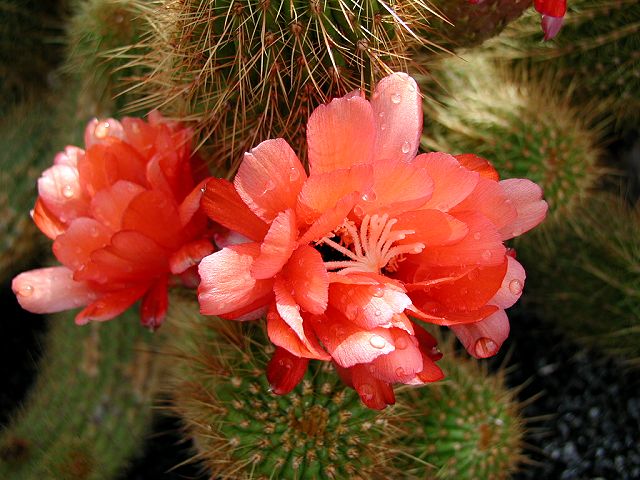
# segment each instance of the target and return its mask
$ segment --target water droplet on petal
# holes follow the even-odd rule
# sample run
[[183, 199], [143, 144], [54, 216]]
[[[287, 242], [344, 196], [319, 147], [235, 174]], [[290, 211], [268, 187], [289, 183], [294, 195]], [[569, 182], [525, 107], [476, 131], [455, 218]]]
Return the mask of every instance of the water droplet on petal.
[[377, 309], [376, 309], [374, 313], [374, 314], [376, 317], [380, 317], [382, 314], [381, 310]]
[[480, 337], [476, 342], [474, 346], [475, 353], [478, 357], [485, 358], [494, 355], [498, 350], [498, 345], [494, 341], [489, 338], [485, 337]]
[[380, 130], [383, 131], [386, 129], [386, 123], [385, 125], [384, 123], [380, 125]]
[[492, 252], [489, 250], [485, 250], [482, 254], [482, 259], [486, 261], [490, 260], [492, 256]]
[[369, 341], [371, 346], [378, 349], [383, 349], [387, 344], [386, 340], [382, 337], [378, 335], [373, 335], [370, 339]]
[[34, 288], [31, 284], [26, 284], [22, 286], [19, 289], [18, 293], [20, 296], [27, 297], [31, 296], [34, 292]]
[[290, 181], [293, 182], [299, 179], [300, 175], [300, 174], [297, 168], [293, 167], [290, 168], [289, 177]]
[[292, 361], [289, 359], [280, 359], [278, 362], [279, 366], [289, 370], [290, 369], [293, 367]]
[[405, 141], [402, 146], [401, 149], [402, 153], [406, 154], [407, 153], [410, 151], [411, 147], [411, 146], [410, 142], [406, 141]]
[[383, 111], [382, 110], [379, 114], [379, 117], [382, 118], [385, 116], [385, 112]]
[[90, 233], [92, 237], [97, 238], [99, 235], [99, 231], [97, 227], [93, 227], [90, 229]]
[[275, 189], [275, 182], [272, 180], [270, 180], [266, 183], [264, 191], [263, 190], [262, 195], [264, 195], [269, 192]]
[[395, 370], [396, 375], [399, 377], [405, 376], [405, 372], [404, 368], [400, 367], [397, 367]]
[[395, 341], [395, 345], [396, 349], [401, 350], [406, 349], [408, 346], [408, 342], [406, 338], [404, 337], [400, 337]]
[[521, 294], [523, 287], [522, 283], [519, 279], [515, 279], [510, 281], [509, 285], [509, 289], [512, 294], [517, 295]]
[[475, 232], [473, 236], [474, 239], [476, 240], [480, 240], [481, 236], [482, 235], [478, 232]]
[[400, 103], [402, 98], [400, 94], [399, 93], [395, 93], [391, 95], [391, 99], [392, 103], [397, 104], [399, 104]]
[[359, 386], [358, 392], [363, 400], [367, 401], [371, 400], [374, 396], [374, 391], [373, 387], [369, 384], [363, 384]]
[[372, 296], [378, 298], [382, 298], [384, 295], [384, 291], [385, 293], [384, 287], [381, 285], [376, 285], [371, 287], [370, 288], [371, 294]]
[[68, 199], [73, 197], [74, 193], [74, 190], [72, 186], [70, 185], [64, 185], [62, 189], [62, 195], [66, 198]]
[[103, 139], [107, 137], [109, 133], [110, 124], [106, 121], [97, 124], [94, 130], [94, 136], [99, 139]]

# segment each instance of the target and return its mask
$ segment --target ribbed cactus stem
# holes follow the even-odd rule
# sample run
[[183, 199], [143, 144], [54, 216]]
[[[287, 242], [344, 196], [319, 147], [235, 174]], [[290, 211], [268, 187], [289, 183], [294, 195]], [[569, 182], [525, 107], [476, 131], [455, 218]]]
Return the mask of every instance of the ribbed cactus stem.
[[42, 478], [61, 480], [94, 479], [116, 479], [130, 459], [139, 453], [150, 426], [153, 400], [159, 384], [160, 358], [155, 352], [161, 338], [139, 328], [135, 312], [130, 312], [111, 322], [80, 327], [74, 324], [73, 315], [63, 314], [52, 317], [47, 348], [43, 357], [41, 371], [23, 406], [0, 436], [0, 477], [14, 480]]

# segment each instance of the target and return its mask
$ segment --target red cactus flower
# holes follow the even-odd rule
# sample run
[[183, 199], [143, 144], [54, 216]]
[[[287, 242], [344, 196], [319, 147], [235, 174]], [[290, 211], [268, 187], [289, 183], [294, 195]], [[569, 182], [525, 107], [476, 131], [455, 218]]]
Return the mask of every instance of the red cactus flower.
[[416, 155], [422, 128], [421, 98], [415, 81], [406, 74], [396, 73], [380, 81], [370, 102], [356, 92], [315, 109], [307, 125], [309, 176], [288, 144], [282, 139], [265, 141], [246, 154], [233, 183], [216, 178], [207, 182], [202, 207], [212, 219], [238, 234], [240, 240], [203, 259], [199, 267], [201, 313], [248, 321], [267, 314], [267, 331], [277, 350], [266, 372], [276, 394], [292, 390], [304, 374], [308, 359], [333, 360], [342, 378], [356, 389], [366, 406], [379, 409], [394, 402], [392, 384], [421, 384], [442, 378], [435, 341], [410, 315], [434, 324], [451, 326], [473, 356], [483, 357], [495, 354], [510, 330], [503, 309], [517, 301], [524, 283], [524, 271], [503, 245], [503, 241], [524, 232], [541, 222], [547, 209], [538, 186], [527, 180], [498, 181], [498, 175], [487, 161], [472, 155], [453, 156], [442, 153]]
[[159, 113], [151, 112], [148, 122], [133, 118], [124, 118], [121, 123], [112, 119], [90, 121], [85, 132], [86, 151], [71, 145], [55, 157], [53, 166], [46, 170], [38, 182], [39, 195], [32, 216], [38, 227], [53, 241], [53, 252], [63, 266], [39, 269], [22, 273], [13, 279], [12, 288], [23, 308], [36, 313], [48, 313], [86, 306], [76, 317], [76, 323], [84, 324], [91, 320], [107, 320], [117, 316], [141, 298], [141, 318], [143, 325], [156, 329], [162, 322], [168, 305], [167, 291], [171, 274], [180, 275], [193, 284], [195, 266], [200, 259], [213, 251], [212, 243], [204, 238], [207, 219], [198, 210], [202, 187], [196, 187], [191, 164], [191, 132], [175, 123], [165, 121]]

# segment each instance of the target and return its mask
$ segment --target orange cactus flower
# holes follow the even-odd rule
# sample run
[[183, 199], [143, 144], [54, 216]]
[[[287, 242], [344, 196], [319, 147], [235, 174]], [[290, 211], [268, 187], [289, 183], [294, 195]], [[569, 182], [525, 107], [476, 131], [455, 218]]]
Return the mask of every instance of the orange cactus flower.
[[540, 188], [528, 180], [500, 180], [488, 161], [472, 155], [453, 156], [443, 153], [416, 154], [422, 129], [421, 96], [413, 78], [397, 72], [380, 81], [370, 102], [356, 92], [315, 109], [307, 125], [309, 175], [284, 139], [266, 140], [246, 154], [233, 183], [216, 178], [207, 182], [201, 204], [210, 218], [238, 234], [236, 240], [201, 261], [199, 299], [202, 313], [238, 320], [256, 319], [266, 314], [268, 336], [277, 348], [266, 372], [276, 394], [288, 393], [303, 376], [309, 359], [332, 360], [344, 381], [356, 389], [365, 405], [378, 410], [394, 402], [393, 383], [420, 385], [444, 377], [436, 362], [440, 357], [435, 340], [410, 316], [439, 325], [450, 326], [473, 356], [484, 357], [495, 354], [508, 334], [509, 326], [504, 310], [519, 298], [524, 284], [524, 271], [502, 242], [541, 223], [547, 209]]
[[191, 162], [191, 132], [172, 122], [165, 121], [158, 112], [151, 112], [149, 122], [128, 117], [119, 122], [112, 119], [90, 121], [85, 132], [86, 150], [70, 146], [55, 157], [53, 166], [46, 170], [38, 181], [38, 197], [32, 216], [39, 229], [53, 240], [53, 253], [63, 265], [24, 272], [13, 279], [12, 288], [23, 308], [36, 313], [49, 313], [86, 306], [76, 317], [76, 323], [84, 324], [91, 320], [108, 320], [118, 315], [141, 298], [141, 324], [153, 329], [162, 324], [168, 305], [167, 291], [171, 274], [178, 275], [195, 286], [197, 261], [215, 250], [205, 235], [207, 217], [198, 211], [202, 186], [196, 187]]

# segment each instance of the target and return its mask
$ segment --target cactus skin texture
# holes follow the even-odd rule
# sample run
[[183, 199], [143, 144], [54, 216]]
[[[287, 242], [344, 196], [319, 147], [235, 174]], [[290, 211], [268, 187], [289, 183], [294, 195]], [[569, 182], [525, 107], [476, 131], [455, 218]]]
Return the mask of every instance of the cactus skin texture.
[[615, 356], [636, 368], [640, 366], [640, 235], [640, 202], [632, 208], [614, 194], [598, 193], [589, 198], [568, 220], [551, 222], [522, 242], [527, 247], [517, 250], [527, 268], [527, 300], [539, 310], [542, 317], [551, 321], [560, 330], [583, 343]]
[[[488, 39], [497, 35], [511, 22], [520, 17], [524, 11], [531, 7], [531, 0], [486, 0], [480, 4], [470, 4], [469, 0], [434, 0], [434, 4], [447, 20], [436, 19], [432, 28], [444, 39], [438, 42], [441, 46], [451, 49], [476, 46]], [[542, 37], [538, 24], [538, 38]]]
[[132, 101], [133, 97], [125, 92], [128, 80], [134, 76], [141, 75], [140, 70], [129, 65], [127, 55], [121, 55], [124, 49], [128, 55], [139, 55], [141, 51], [139, 44], [143, 29], [140, 9], [145, 4], [134, 0], [71, 0], [70, 5], [71, 15], [66, 33], [67, 55], [63, 70], [78, 78], [80, 91], [80, 103], [97, 116], [112, 116], [119, 113], [126, 103]]
[[138, 60], [150, 73], [139, 79], [138, 86], [147, 92], [146, 98], [131, 105], [135, 109], [156, 107], [192, 125], [207, 144], [212, 164], [231, 174], [244, 152], [267, 138], [283, 137], [299, 152], [304, 141], [305, 123], [312, 110], [320, 104], [357, 89], [369, 90], [381, 78], [396, 70], [406, 70], [411, 60], [407, 53], [410, 46], [431, 44], [425, 32], [430, 31], [429, 22], [436, 17], [427, 0], [385, 1], [315, 0], [304, 2], [270, 0], [230, 1], [192, 0], [178, 1], [166, 0], [146, 14], [150, 30], [144, 43], [148, 55]]
[[50, 79], [50, 74], [63, 58], [63, 2], [58, 0], [43, 2], [36, 0], [0, 0], [0, 113], [5, 114], [7, 109], [14, 105], [32, 97], [34, 93], [46, 87]]
[[592, 188], [603, 172], [597, 164], [602, 152], [600, 146], [604, 128], [594, 120], [600, 107], [586, 105], [579, 109], [570, 105], [570, 93], [555, 88], [553, 77], [542, 74], [537, 78], [525, 70], [517, 72], [478, 56], [469, 55], [462, 59], [450, 59], [435, 65], [432, 71], [435, 81], [444, 87], [444, 93], [436, 96], [436, 101], [425, 100], [426, 129], [421, 144], [427, 149], [457, 153], [473, 153], [485, 157], [496, 167], [502, 178], [528, 178], [542, 186], [552, 215], [571, 211]]
[[517, 392], [506, 387], [504, 368], [490, 375], [487, 370], [487, 364], [456, 352], [453, 337], [448, 335], [438, 343], [444, 355], [440, 363], [446, 375], [445, 380], [434, 384], [428, 389], [405, 389], [399, 397], [399, 404], [414, 415], [409, 420], [413, 428], [399, 440], [408, 456], [400, 457], [397, 466], [407, 478], [415, 478], [441, 480], [507, 480], [525, 458], [522, 452], [524, 431], [524, 423], [519, 414], [520, 406], [516, 398]]
[[573, 85], [578, 100], [584, 101], [596, 98], [605, 99], [612, 103], [610, 111], [615, 116], [619, 130], [626, 130], [637, 125], [640, 118], [640, 3], [636, 0], [573, 0], [568, 2], [568, 11], [561, 31], [553, 41], [541, 43], [535, 33], [540, 21], [533, 15], [527, 15], [510, 26], [494, 45], [496, 56], [503, 58], [526, 59], [530, 64], [557, 68], [564, 85]]
[[42, 369], [24, 404], [0, 436], [0, 477], [15, 480], [32, 480], [37, 478], [63, 480], [85, 480], [116, 479], [133, 455], [140, 451], [145, 436], [150, 429], [152, 399], [158, 388], [160, 367], [158, 357], [154, 352], [160, 338], [138, 327], [135, 312], [130, 312], [111, 322], [80, 327], [74, 324], [73, 316], [65, 314], [52, 317], [47, 348], [42, 359]]
[[398, 478], [401, 473], [390, 468], [394, 443], [404, 417], [394, 406], [381, 413], [364, 407], [354, 390], [343, 385], [334, 369], [327, 363], [312, 362], [304, 379], [289, 395], [277, 396], [271, 392], [265, 374], [266, 366], [273, 349], [262, 328], [254, 323], [245, 324], [199, 315], [197, 302], [174, 293], [170, 303], [167, 325], [176, 330], [170, 336], [175, 355], [171, 361], [174, 380], [169, 393], [173, 396], [175, 412], [183, 418], [188, 434], [192, 436], [197, 450], [194, 459], [200, 460], [213, 478], [236, 479], [300, 478], [309, 479], [375, 479]]

